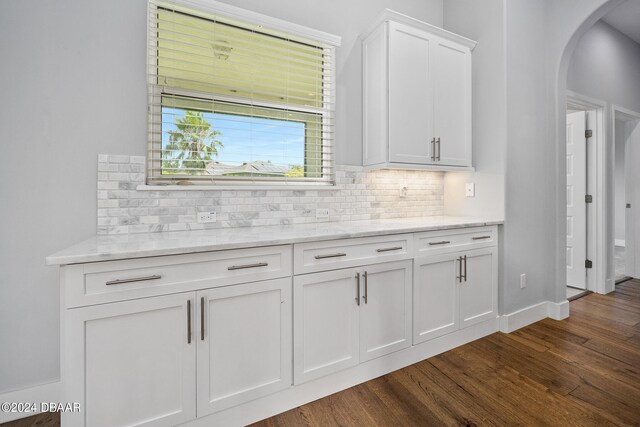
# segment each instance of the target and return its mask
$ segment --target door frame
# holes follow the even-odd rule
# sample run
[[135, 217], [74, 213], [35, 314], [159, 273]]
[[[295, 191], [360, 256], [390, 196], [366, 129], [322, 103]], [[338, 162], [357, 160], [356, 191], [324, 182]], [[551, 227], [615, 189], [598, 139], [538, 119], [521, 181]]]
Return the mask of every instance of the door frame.
[[[609, 164], [613, 173], [615, 167], [615, 152], [616, 146], [615, 123], [617, 116], [619, 116], [626, 121], [637, 121], [640, 127], [640, 113], [620, 106], [615, 104], [611, 104], [610, 112], [611, 134], [610, 155], [610, 162]], [[611, 291], [615, 286], [615, 267], [614, 263], [615, 245], [615, 222], [614, 200], [611, 201], [612, 210], [611, 237], [608, 242], [608, 246], [611, 256], [611, 264], [610, 264], [613, 277], [611, 280], [613, 282]], [[612, 198], [615, 198], [615, 179], [612, 175], [610, 187], [612, 196]], [[634, 245], [640, 244], [638, 241], [634, 241]], [[631, 201], [637, 206], [636, 200]], [[639, 273], [633, 267], [636, 275]], [[638, 234], [636, 229], [636, 235]]]
[[614, 282], [606, 277], [608, 260], [613, 257], [613, 247], [609, 248], [606, 237], [607, 223], [608, 218], [606, 206], [607, 194], [607, 173], [609, 169], [607, 162], [606, 135], [607, 126], [606, 119], [607, 102], [593, 98], [568, 90], [566, 104], [576, 109], [586, 111], [589, 127], [594, 131], [591, 142], [587, 144], [587, 192], [593, 196], [593, 203], [587, 205], [587, 257], [593, 261], [592, 269], [587, 269], [586, 290], [604, 294], [613, 290]]

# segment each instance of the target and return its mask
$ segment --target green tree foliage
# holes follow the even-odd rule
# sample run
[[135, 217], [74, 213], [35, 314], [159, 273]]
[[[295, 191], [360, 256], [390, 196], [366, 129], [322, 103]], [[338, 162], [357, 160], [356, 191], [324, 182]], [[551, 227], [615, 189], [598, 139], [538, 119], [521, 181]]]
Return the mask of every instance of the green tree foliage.
[[163, 173], [174, 173], [197, 174], [201, 172], [212, 158], [218, 155], [218, 150], [224, 146], [216, 137], [222, 133], [211, 128], [211, 124], [205, 119], [202, 112], [186, 110], [185, 116], [175, 120], [176, 130], [168, 131], [169, 137], [169, 142], [163, 150]]
[[292, 166], [285, 174], [286, 177], [304, 177], [304, 167], [302, 166]]

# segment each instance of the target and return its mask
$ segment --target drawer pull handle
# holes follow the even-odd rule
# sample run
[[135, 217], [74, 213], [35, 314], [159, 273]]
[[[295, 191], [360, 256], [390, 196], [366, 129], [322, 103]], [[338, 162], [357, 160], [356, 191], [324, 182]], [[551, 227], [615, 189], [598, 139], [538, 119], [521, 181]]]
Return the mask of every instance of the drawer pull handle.
[[150, 275], [152, 276], [147, 276], [134, 278], [124, 279], [119, 279], [105, 282], [107, 286], [111, 285], [115, 285], [127, 283], [146, 281], [155, 280], [161, 279], [163, 277], [160, 275]]
[[204, 341], [205, 337], [205, 317], [204, 313], [205, 307], [205, 298], [201, 296], [201, 306], [200, 311], [201, 317], [200, 322], [201, 340]]
[[383, 248], [375, 250], [378, 252], [378, 253], [391, 251], [400, 250], [404, 248], [401, 246], [395, 246], [397, 247]]
[[187, 344], [191, 344], [192, 337], [191, 320], [191, 301], [190, 298], [187, 302]]
[[365, 305], [366, 304], [368, 304], [368, 275], [367, 271], [364, 271], [364, 293], [363, 297]]
[[486, 236], [482, 236], [472, 237], [472, 240], [478, 240], [489, 239], [492, 237], [489, 235], [484, 235]]
[[466, 283], [467, 279], [467, 256], [465, 255], [463, 256], [464, 264], [464, 280]]
[[346, 253], [335, 253], [335, 254], [317, 255], [316, 254], [315, 259], [324, 259], [338, 257], [343, 257], [347, 255]]
[[262, 267], [268, 266], [268, 263], [264, 262], [252, 264], [228, 266], [228, 270], [236, 270], [253, 268]]
[[436, 242], [429, 242], [429, 245], [432, 246], [439, 245], [448, 244], [451, 242], [449, 241], [440, 241]]

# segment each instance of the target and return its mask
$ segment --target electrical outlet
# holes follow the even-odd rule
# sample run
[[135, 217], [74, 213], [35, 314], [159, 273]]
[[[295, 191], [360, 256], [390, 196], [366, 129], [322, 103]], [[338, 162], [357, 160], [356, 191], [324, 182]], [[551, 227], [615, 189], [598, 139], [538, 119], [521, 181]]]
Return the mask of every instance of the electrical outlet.
[[209, 212], [198, 212], [197, 215], [197, 223], [205, 224], [206, 223], [215, 223], [217, 220], [217, 212], [213, 211]]
[[526, 274], [521, 274], [520, 277], [520, 288], [523, 289], [527, 286], [527, 279]]
[[466, 183], [465, 186], [465, 193], [466, 197], [475, 197], [475, 184], [473, 183]]
[[406, 185], [402, 185], [400, 189], [399, 197], [404, 198], [408, 197], [407, 196], [408, 187]]
[[316, 209], [316, 218], [318, 219], [322, 219], [329, 218], [329, 209], [327, 208], [320, 208]]

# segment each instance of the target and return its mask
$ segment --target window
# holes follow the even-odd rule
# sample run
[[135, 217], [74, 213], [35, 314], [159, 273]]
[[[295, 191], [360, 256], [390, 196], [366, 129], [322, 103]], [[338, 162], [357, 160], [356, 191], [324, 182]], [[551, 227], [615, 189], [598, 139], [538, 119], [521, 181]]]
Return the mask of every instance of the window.
[[148, 182], [154, 184], [182, 181], [209, 184], [278, 183], [333, 183], [334, 48], [332, 44], [212, 13], [187, 9], [176, 4], [155, 1], [150, 3], [149, 42], [149, 133]]

